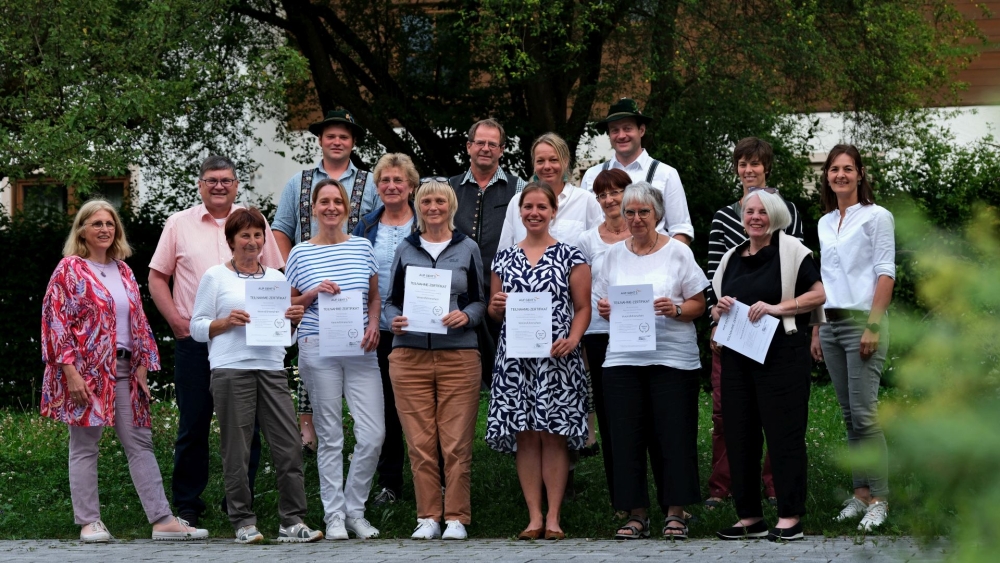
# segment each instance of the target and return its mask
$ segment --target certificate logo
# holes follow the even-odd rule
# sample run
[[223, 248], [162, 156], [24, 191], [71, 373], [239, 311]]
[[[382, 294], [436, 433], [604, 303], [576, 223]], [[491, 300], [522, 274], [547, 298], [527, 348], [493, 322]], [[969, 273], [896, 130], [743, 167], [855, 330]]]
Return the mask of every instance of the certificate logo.
[[535, 335], [537, 339], [541, 340], [545, 338], [545, 333], [543, 330], [540, 330], [536, 331]]
[[752, 326], [755, 328], [760, 328], [763, 317], [752, 322]]
[[355, 329], [350, 329], [348, 332], [348, 336], [352, 339], [357, 337], [359, 332]]
[[443, 311], [442, 307], [438, 306], [434, 306], [432, 310], [433, 314], [438, 315], [442, 315]]
[[280, 319], [275, 319], [274, 324], [275, 327], [280, 329], [284, 327], [285, 325], [285, 319], [279, 318]]
[[640, 332], [644, 333], [648, 332], [650, 327], [649, 327], [648, 323], [642, 322], [644, 323], [640, 323], [638, 329], [639, 327]]

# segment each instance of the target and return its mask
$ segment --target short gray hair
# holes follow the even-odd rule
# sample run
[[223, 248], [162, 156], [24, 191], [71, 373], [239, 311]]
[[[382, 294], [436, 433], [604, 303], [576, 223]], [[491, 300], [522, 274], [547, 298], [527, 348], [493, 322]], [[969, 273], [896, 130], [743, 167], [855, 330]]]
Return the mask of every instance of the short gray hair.
[[[769, 226], [768, 233], [771, 234], [779, 230], [783, 230], [791, 224], [791, 215], [783, 198], [776, 194], [771, 194], [764, 190], [757, 190], [749, 193], [742, 199], [741, 203], [744, 210], [750, 198], [754, 197], [758, 197], [769, 219]], [[741, 223], [743, 223], [743, 217], [741, 217]]]
[[233, 172], [234, 177], [236, 177], [236, 167], [232, 160], [227, 157], [219, 155], [211, 155], [202, 162], [200, 169], [200, 177], [203, 177], [206, 172], [221, 170], [229, 170]]
[[638, 203], [651, 206], [654, 212], [656, 223], [660, 222], [664, 216], [664, 207], [662, 193], [647, 182], [641, 181], [628, 185], [624, 193], [621, 205], [622, 209], [633, 203]]

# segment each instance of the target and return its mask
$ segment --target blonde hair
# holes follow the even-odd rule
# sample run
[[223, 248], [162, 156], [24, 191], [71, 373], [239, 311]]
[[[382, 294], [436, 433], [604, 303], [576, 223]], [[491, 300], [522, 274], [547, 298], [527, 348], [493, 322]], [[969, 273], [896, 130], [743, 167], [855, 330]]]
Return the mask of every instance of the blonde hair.
[[63, 247], [63, 257], [78, 256], [84, 258], [89, 257], [90, 253], [83, 236], [85, 231], [90, 226], [86, 223], [94, 214], [100, 211], [107, 211], [111, 216], [115, 224], [113, 240], [107, 251], [107, 258], [118, 260], [127, 258], [132, 255], [132, 250], [126, 239], [121, 219], [115, 208], [108, 201], [101, 199], [91, 199], [82, 205], [75, 216], [72, 227]]
[[417, 213], [416, 212], [418, 229], [422, 232], [426, 232], [426, 224], [423, 216], [420, 212], [419, 202], [424, 196], [431, 195], [444, 195], [448, 203], [448, 226], [450, 230], [455, 231], [454, 218], [457, 211], [458, 204], [456, 195], [453, 189], [449, 184], [435, 180], [431, 180], [420, 185], [417, 191], [415, 198]]
[[387, 153], [381, 157], [374, 168], [373, 173], [375, 183], [378, 184], [383, 172], [389, 168], [397, 168], [402, 172], [410, 186], [411, 192], [416, 190], [419, 184], [419, 175], [412, 160], [408, 155], [401, 153]]
[[552, 147], [556, 153], [558, 159], [563, 169], [563, 181], [567, 181], [569, 177], [568, 173], [571, 157], [568, 145], [564, 139], [557, 134], [549, 132], [542, 135], [534, 141], [531, 148], [532, 166], [534, 166], [535, 152], [538, 145], [543, 143]]

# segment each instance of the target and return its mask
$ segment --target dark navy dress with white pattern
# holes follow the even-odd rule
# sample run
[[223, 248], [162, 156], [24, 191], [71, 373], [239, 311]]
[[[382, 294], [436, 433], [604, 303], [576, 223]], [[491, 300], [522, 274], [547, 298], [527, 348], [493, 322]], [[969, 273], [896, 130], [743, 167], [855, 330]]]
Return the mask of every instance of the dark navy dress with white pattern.
[[[567, 436], [569, 449], [583, 449], [587, 436], [587, 384], [580, 347], [564, 358], [507, 358], [505, 344], [507, 327], [505, 321], [501, 330], [494, 367], [486, 440], [491, 449], [509, 453], [516, 451], [516, 433], [528, 430], [542, 431]], [[553, 341], [568, 336], [573, 316], [569, 279], [572, 267], [588, 262], [577, 248], [557, 242], [548, 248], [533, 268], [522, 250], [516, 245], [497, 252], [491, 269], [502, 278], [502, 292], [550, 292], [552, 296], [553, 316], [552, 325]]]

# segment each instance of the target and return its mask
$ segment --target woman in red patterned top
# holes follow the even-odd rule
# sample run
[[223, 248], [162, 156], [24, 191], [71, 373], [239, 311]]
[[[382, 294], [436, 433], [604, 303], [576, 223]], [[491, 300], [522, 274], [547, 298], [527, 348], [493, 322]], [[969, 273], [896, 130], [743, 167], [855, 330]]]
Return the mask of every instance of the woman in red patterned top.
[[171, 514], [152, 446], [147, 371], [160, 369], [156, 344], [142, 308], [138, 285], [131, 269], [122, 260], [131, 254], [116, 210], [105, 200], [90, 200], [79, 209], [63, 250], [64, 257], [58, 264], [47, 287], [42, 310], [42, 352], [45, 368], [42, 387], [41, 414], [70, 425], [69, 480], [76, 524], [81, 525], [81, 541], [106, 542], [112, 537], [100, 518], [97, 479], [97, 458], [103, 426], [113, 426], [128, 458], [131, 477], [153, 530], [153, 540], [179, 540], [207, 538], [208, 530], [196, 529]]

